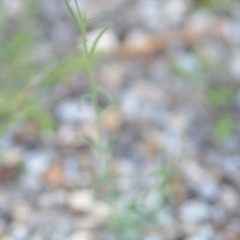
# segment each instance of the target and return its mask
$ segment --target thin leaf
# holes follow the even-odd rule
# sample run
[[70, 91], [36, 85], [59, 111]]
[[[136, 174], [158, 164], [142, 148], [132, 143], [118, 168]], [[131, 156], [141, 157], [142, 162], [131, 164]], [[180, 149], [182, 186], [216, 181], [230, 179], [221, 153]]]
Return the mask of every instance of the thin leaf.
[[79, 6], [77, 0], [74, 0], [75, 4], [78, 14], [78, 15], [80, 18], [81, 19], [82, 14], [81, 14]]
[[69, 3], [71, 1], [67, 0], [65, 2], [65, 3], [72, 17], [79, 28], [80, 28], [81, 24], [81, 22], [78, 15], [76, 14], [72, 8]]
[[87, 19], [87, 22], [91, 22], [94, 21], [103, 16], [103, 13], [102, 13], [95, 15]]
[[92, 145], [93, 146], [97, 145], [96, 144], [96, 140], [92, 137], [89, 135], [84, 134], [84, 137], [88, 144]]
[[111, 105], [114, 101], [114, 100], [107, 90], [107, 89], [102, 86], [99, 85], [98, 88], [98, 92], [104, 96], [108, 101]]
[[173, 169], [171, 165], [168, 165], [161, 167], [153, 171], [150, 176], [156, 177], [160, 177], [163, 178], [167, 177], [172, 174], [173, 170]]
[[108, 29], [108, 27], [107, 27], [103, 29], [98, 35], [94, 41], [93, 46], [92, 44], [90, 51], [89, 50], [89, 55], [92, 59], [93, 57], [93, 56], [96, 50], [97, 45], [99, 41], [103, 35]]

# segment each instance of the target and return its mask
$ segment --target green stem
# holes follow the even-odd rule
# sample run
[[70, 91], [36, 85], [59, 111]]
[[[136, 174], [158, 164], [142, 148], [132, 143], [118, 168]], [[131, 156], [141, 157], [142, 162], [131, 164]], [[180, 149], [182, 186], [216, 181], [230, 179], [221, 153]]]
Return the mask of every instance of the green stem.
[[[83, 54], [84, 62], [90, 90], [90, 93], [92, 101], [95, 114], [95, 125], [97, 133], [97, 138], [94, 144], [94, 148], [95, 146], [99, 159], [100, 163], [102, 167], [101, 172], [101, 177], [104, 181], [109, 179], [109, 153], [107, 148], [106, 150], [106, 140], [103, 133], [101, 125], [101, 111], [98, 100], [98, 86], [93, 70], [92, 51], [94, 51], [94, 45], [92, 49], [88, 47], [87, 38], [87, 30], [86, 28], [88, 20], [81, 12], [77, 0], [74, 0], [77, 10], [78, 18], [71, 9], [71, 7], [67, 4], [68, 7], [75, 20], [82, 35]], [[101, 34], [99, 37], [100, 38]]]
[[96, 116], [95, 117], [95, 124], [97, 132], [97, 135], [98, 139], [96, 140], [96, 144], [95, 146], [96, 148], [103, 165], [103, 176], [106, 176], [108, 172], [108, 157], [106, 156], [104, 143], [105, 145], [105, 140], [103, 134], [101, 126], [100, 118], [101, 114], [100, 107], [98, 101], [98, 87], [93, 71], [93, 66], [89, 50], [87, 45], [86, 32], [86, 19], [83, 15], [79, 15], [81, 16], [81, 30], [83, 38], [83, 48], [85, 59], [85, 65], [88, 78], [88, 80], [90, 87], [90, 92], [93, 103], [94, 111]]

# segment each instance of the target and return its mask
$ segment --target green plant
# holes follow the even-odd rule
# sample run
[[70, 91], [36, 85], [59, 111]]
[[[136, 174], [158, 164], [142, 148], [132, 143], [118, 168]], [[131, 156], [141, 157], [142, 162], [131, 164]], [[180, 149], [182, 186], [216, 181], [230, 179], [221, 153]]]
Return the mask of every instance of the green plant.
[[197, 3], [199, 7], [202, 7], [214, 10], [225, 10], [229, 9], [230, 6], [235, 2], [237, 1], [235, 0], [220, 0], [222, 1], [214, 0], [198, 0]]
[[[110, 105], [113, 101], [112, 98], [106, 89], [99, 85], [94, 74], [94, 64], [93, 60], [96, 53], [97, 45], [102, 36], [108, 28], [103, 29], [96, 38], [92, 45], [89, 45], [87, 37], [87, 24], [95, 18], [87, 18], [80, 10], [77, 0], [66, 0], [66, 5], [81, 34], [81, 50], [80, 54], [87, 77], [90, 91], [90, 93], [87, 93], [80, 98], [80, 102], [83, 102], [87, 98], [91, 100], [95, 114], [95, 120], [94, 124], [97, 132], [97, 138], [92, 138], [86, 135], [86, 138], [92, 145], [97, 154], [98, 163], [101, 167], [101, 171], [94, 180], [101, 184], [97, 190], [102, 190], [102, 186], [107, 190], [104, 197], [107, 197], [113, 208], [112, 214], [110, 215], [108, 225], [117, 239], [126, 240], [126, 239], [133, 240], [141, 239], [149, 230], [152, 226], [159, 211], [172, 197], [172, 187], [170, 182], [172, 181], [173, 169], [170, 165], [163, 166], [149, 176], [154, 183], [145, 183], [144, 186], [139, 186], [132, 191], [133, 197], [124, 202], [119, 208], [118, 202], [123, 196], [121, 190], [113, 183], [119, 179], [112, 177], [110, 170], [110, 160], [112, 156], [111, 151], [110, 142], [103, 130], [101, 124], [101, 115], [104, 110], [100, 105], [98, 100], [100, 95], [103, 95], [108, 101]], [[154, 203], [149, 205], [146, 204], [148, 198], [152, 198], [152, 195], [156, 196]], [[76, 6], [74, 11], [73, 4]]]
[[233, 133], [235, 124], [234, 122], [234, 118], [231, 110], [238, 90], [237, 86], [231, 82], [229, 83], [216, 83], [211, 86], [209, 86], [208, 93], [208, 101], [215, 115], [215, 119], [213, 131], [213, 137], [216, 142], [223, 142], [228, 139], [230, 138]]
[[[82, 102], [86, 96], [89, 96], [93, 106], [95, 115], [95, 126], [97, 134], [96, 138], [92, 138], [86, 135], [88, 141], [92, 144], [97, 154], [98, 161], [101, 170], [99, 175], [101, 180], [103, 180], [106, 185], [109, 181], [109, 176], [110, 172], [109, 167], [109, 161], [111, 157], [111, 153], [109, 145], [109, 141], [103, 131], [101, 124], [101, 115], [104, 110], [101, 107], [98, 100], [99, 98], [99, 94], [104, 95], [109, 102], [112, 103], [112, 99], [109, 93], [104, 87], [99, 85], [95, 77], [93, 67], [94, 69], [94, 60], [98, 43], [103, 35], [107, 30], [105, 27], [98, 35], [92, 44], [93, 45], [89, 45], [87, 37], [87, 24], [91, 21], [95, 19], [96, 17], [87, 18], [80, 10], [79, 5], [77, 0], [70, 1], [66, 0], [65, 3], [81, 34], [81, 46], [82, 48], [81, 57], [83, 60], [83, 65], [86, 72], [90, 91], [90, 93], [82, 96], [81, 101]], [[71, 5], [71, 2], [74, 2], [76, 11], [75, 11]]]
[[207, 54], [196, 48], [195, 48], [188, 58], [191, 64], [182, 64], [182, 62], [172, 63], [172, 69], [175, 74], [182, 79], [187, 80], [191, 79], [191, 84], [197, 82], [205, 85], [206, 91], [206, 100], [210, 108], [213, 119], [212, 134], [211, 138], [217, 143], [221, 143], [229, 139], [233, 133], [235, 125], [232, 109], [233, 107], [237, 92], [239, 91], [239, 84], [233, 80], [225, 66], [220, 62], [216, 59], [210, 58]]
[[[170, 163], [165, 163], [165, 164], [157, 168], [153, 171], [147, 175], [147, 180], [140, 186], [134, 188], [125, 202], [119, 206], [115, 207], [109, 219], [109, 225], [111, 230], [117, 235], [117, 239], [123, 240], [127, 239], [132, 240], [136, 240], [141, 239], [152, 229], [160, 229], [160, 227], [157, 219], [162, 210], [168, 211], [176, 205], [174, 201], [174, 177], [176, 173], [174, 166]], [[122, 197], [121, 195], [116, 197], [116, 202]]]
[[28, 120], [35, 122], [41, 130], [55, 129], [55, 121], [49, 109], [48, 89], [52, 88], [57, 83], [69, 80], [71, 76], [76, 75], [83, 66], [83, 59], [76, 54], [70, 54], [66, 59], [56, 60], [49, 60], [38, 62], [33, 61], [32, 57], [35, 53], [35, 45], [41, 36], [37, 32], [32, 29], [36, 22], [38, 21], [36, 11], [40, 0], [25, 0], [24, 5], [23, 12], [13, 19], [9, 17], [3, 3], [0, 2], [0, 124], [0, 133], [3, 133], [13, 126], [23, 121]]
[[222, 142], [229, 138], [232, 134], [234, 129], [234, 122], [232, 116], [228, 114], [224, 114], [220, 116], [216, 122], [216, 124], [214, 130], [214, 137], [218, 142]]

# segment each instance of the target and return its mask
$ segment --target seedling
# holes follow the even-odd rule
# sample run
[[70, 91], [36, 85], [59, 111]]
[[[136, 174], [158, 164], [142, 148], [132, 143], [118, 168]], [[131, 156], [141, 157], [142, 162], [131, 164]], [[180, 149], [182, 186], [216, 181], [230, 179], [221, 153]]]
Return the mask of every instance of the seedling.
[[[67, 7], [69, 11], [81, 34], [81, 41], [80, 43], [82, 52], [81, 52], [86, 73], [90, 90], [89, 94], [84, 94], [80, 100], [81, 104], [87, 96], [90, 100], [93, 106], [95, 115], [95, 120], [94, 124], [97, 132], [97, 137], [94, 139], [88, 137], [88, 141], [92, 144], [96, 154], [100, 168], [100, 172], [98, 175], [102, 181], [103, 179], [105, 184], [107, 184], [110, 172], [109, 167], [109, 162], [111, 155], [109, 146], [109, 142], [104, 133], [101, 124], [101, 115], [103, 110], [99, 104], [98, 99], [100, 94], [104, 96], [111, 105], [112, 103], [112, 98], [108, 92], [104, 87], [99, 85], [96, 78], [94, 74], [94, 57], [96, 53], [97, 46], [101, 38], [107, 30], [105, 27], [97, 36], [91, 45], [89, 43], [87, 37], [87, 24], [97, 18], [95, 16], [87, 18], [81, 11], [77, 0], [66, 0], [65, 2]], [[75, 11], [72, 6], [71, 1], [75, 6]]]

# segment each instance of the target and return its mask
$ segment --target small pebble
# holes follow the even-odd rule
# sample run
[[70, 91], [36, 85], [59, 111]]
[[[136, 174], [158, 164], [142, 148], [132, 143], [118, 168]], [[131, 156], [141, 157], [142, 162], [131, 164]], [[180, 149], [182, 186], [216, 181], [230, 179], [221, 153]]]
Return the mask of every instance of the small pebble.
[[226, 209], [231, 212], [233, 212], [238, 209], [239, 209], [239, 197], [235, 190], [232, 187], [228, 186], [223, 186], [221, 191], [220, 202], [224, 207]]
[[74, 124], [84, 122], [93, 122], [94, 120], [94, 112], [92, 106], [88, 104], [80, 104], [81, 100], [66, 100], [62, 102], [56, 107], [55, 113], [59, 121], [63, 123]]
[[210, 207], [204, 201], [196, 200], [190, 200], [186, 202], [181, 206], [180, 207], [180, 216], [181, 220], [185, 222], [189, 222], [199, 224], [209, 219], [210, 215]]
[[13, 225], [11, 229], [11, 235], [13, 239], [14, 240], [24, 240], [26, 239], [28, 234], [27, 225], [21, 225], [16, 223], [16, 224]]
[[196, 189], [196, 190], [199, 196], [206, 200], [210, 202], [216, 201], [217, 200], [219, 196], [221, 191], [219, 185], [219, 184], [209, 181], [205, 181], [203, 180], [201, 185], [200, 183]]
[[95, 204], [94, 194], [92, 190], [90, 189], [85, 189], [83, 190], [78, 190], [74, 191], [69, 195], [68, 204], [71, 210], [75, 212], [83, 213], [87, 213], [91, 212], [94, 208]]
[[233, 56], [232, 57], [229, 62], [229, 65], [230, 71], [233, 77], [237, 79], [238, 82], [240, 78], [240, 52], [237, 48], [234, 52]]
[[94, 239], [91, 233], [86, 231], [79, 231], [74, 233], [67, 239], [72, 240], [92, 240]]
[[213, 226], [207, 225], [203, 225], [205, 226], [200, 227], [197, 232], [197, 233], [191, 236], [186, 238], [186, 240], [210, 240], [214, 239], [214, 231], [212, 227]]

